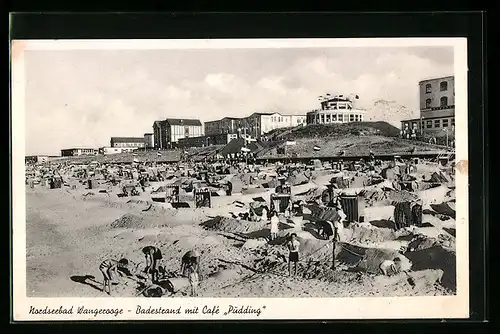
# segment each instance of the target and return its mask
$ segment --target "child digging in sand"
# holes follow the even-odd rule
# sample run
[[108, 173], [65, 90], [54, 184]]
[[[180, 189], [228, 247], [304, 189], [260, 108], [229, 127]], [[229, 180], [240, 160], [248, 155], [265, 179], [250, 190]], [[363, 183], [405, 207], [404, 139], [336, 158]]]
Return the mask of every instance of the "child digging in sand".
[[144, 270], [145, 274], [151, 275], [151, 281], [155, 283], [158, 279], [158, 263], [163, 257], [160, 249], [154, 246], [147, 246], [142, 249], [143, 254], [145, 255], [146, 261], [146, 266]]
[[127, 269], [128, 265], [128, 260], [124, 258], [118, 261], [113, 259], [109, 259], [105, 260], [100, 264], [99, 268], [104, 277], [103, 284], [103, 291], [109, 295], [111, 295], [111, 284], [114, 277], [119, 278], [122, 282], [122, 278], [119, 274], [118, 270], [123, 269]]
[[401, 261], [399, 257], [397, 257], [392, 260], [386, 260], [381, 263], [379, 267], [383, 275], [387, 276], [391, 276], [399, 273], [401, 269]]

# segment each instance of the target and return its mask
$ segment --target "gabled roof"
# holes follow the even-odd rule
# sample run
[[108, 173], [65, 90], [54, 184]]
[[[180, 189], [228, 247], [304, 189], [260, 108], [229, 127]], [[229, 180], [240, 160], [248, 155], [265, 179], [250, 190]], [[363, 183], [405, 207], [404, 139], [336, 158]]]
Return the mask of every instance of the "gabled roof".
[[165, 120], [169, 125], [192, 126], [200, 126], [202, 125], [199, 119], [180, 119], [168, 118]]
[[250, 116], [257, 115], [272, 115], [278, 113], [276, 112], [255, 112]]
[[448, 79], [454, 79], [454, 76], [452, 75], [450, 76], [438, 77], [430, 78], [419, 81], [419, 85], [420, 84], [428, 82], [443, 80]]
[[144, 140], [144, 138], [142, 137], [111, 137], [111, 141], [115, 143], [142, 143]]

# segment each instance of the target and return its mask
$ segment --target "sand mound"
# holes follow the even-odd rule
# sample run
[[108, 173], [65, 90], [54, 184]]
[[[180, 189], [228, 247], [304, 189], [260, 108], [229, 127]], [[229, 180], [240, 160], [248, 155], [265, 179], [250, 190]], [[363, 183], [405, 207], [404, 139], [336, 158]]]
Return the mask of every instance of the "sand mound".
[[438, 241], [436, 238], [428, 237], [424, 235], [419, 234], [412, 239], [408, 245], [408, 250], [411, 251], [418, 251], [430, 248], [438, 245]]
[[258, 248], [263, 246], [267, 243], [266, 239], [260, 238], [258, 239], [251, 239], [246, 241], [242, 246], [242, 248], [251, 249], [253, 249]]
[[210, 278], [212, 278], [218, 281], [231, 281], [239, 279], [241, 276], [241, 271], [240, 271], [235, 268], [230, 268], [232, 269], [224, 269], [226, 270], [221, 269], [210, 275]]
[[350, 242], [355, 243], [364, 244], [368, 245], [384, 241], [393, 240], [396, 238], [394, 231], [388, 228], [379, 228], [369, 225], [353, 224], [351, 228], [344, 229], [344, 234], [348, 236], [350, 233]]
[[199, 248], [205, 248], [211, 246], [215, 246], [220, 245], [220, 240], [212, 236], [199, 237], [197, 236], [184, 236], [186, 237], [182, 237], [176, 242], [176, 246], [182, 249], [189, 250]]
[[429, 269], [427, 270], [409, 272], [409, 276], [413, 280], [414, 288], [419, 290], [432, 287], [436, 284], [441, 284], [443, 275], [444, 275], [444, 271], [439, 269], [435, 270], [436, 269]]
[[218, 216], [214, 218], [200, 224], [202, 226], [205, 228], [235, 233], [248, 233], [260, 230], [267, 225], [267, 222], [252, 222], [243, 220], [239, 220], [221, 217], [222, 216]]
[[110, 228], [122, 228], [141, 229], [155, 227], [163, 227], [168, 225], [166, 220], [161, 218], [157, 216], [145, 215], [141, 215], [130, 213], [124, 215], [110, 224]]
[[401, 254], [397, 251], [386, 249], [382, 249], [370, 248], [366, 250], [366, 251], [362, 259], [357, 267], [369, 273], [380, 274], [380, 270], [379, 267], [382, 262], [386, 260], [392, 260], [396, 257], [399, 257], [401, 260], [401, 265], [403, 270], [409, 270], [412, 266], [410, 260]]

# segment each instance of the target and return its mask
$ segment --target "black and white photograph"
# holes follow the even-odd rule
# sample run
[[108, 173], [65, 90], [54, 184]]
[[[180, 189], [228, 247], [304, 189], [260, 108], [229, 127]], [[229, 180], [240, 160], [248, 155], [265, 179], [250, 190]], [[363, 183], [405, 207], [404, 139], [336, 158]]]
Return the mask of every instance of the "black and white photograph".
[[[99, 307], [125, 308], [121, 319], [146, 316], [192, 317], [189, 312], [175, 313], [176, 307], [199, 308], [199, 318], [215, 319], [219, 314], [209, 301], [228, 301], [220, 311], [238, 316], [285, 317], [312, 306], [311, 317], [328, 315], [328, 307], [336, 307], [336, 318], [381, 317], [384, 311], [409, 317], [453, 316], [462, 317], [468, 314], [468, 268], [466, 39], [390, 39], [261, 40], [55, 41], [15, 41], [13, 56], [13, 111], [14, 221], [14, 295], [23, 318], [43, 317], [49, 308], [59, 309], [61, 300], [74, 300], [73, 314], [79, 313], [84, 320]], [[40, 305], [21, 308], [21, 302], [36, 305], [29, 300], [44, 300]]]

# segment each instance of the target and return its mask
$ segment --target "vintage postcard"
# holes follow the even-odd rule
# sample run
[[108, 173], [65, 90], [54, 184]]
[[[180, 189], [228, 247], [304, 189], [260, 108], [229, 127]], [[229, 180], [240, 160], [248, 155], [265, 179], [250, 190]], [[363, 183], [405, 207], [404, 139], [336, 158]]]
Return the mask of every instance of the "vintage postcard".
[[467, 39], [463, 38], [365, 39], [109, 40], [13, 40], [12, 45], [13, 281], [13, 320], [203, 320], [465, 318], [469, 317], [468, 224]]

